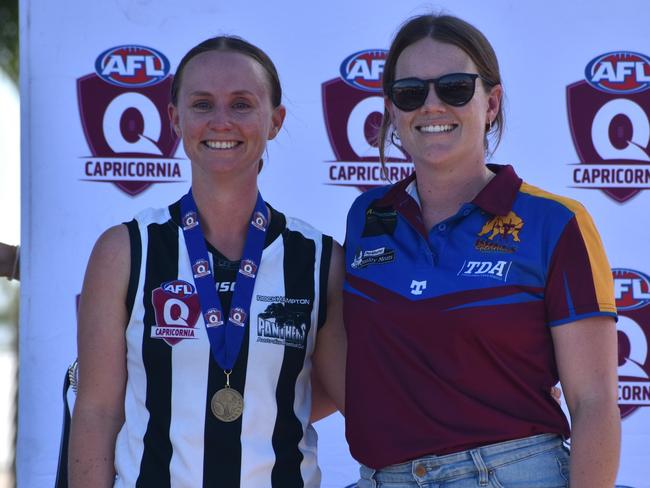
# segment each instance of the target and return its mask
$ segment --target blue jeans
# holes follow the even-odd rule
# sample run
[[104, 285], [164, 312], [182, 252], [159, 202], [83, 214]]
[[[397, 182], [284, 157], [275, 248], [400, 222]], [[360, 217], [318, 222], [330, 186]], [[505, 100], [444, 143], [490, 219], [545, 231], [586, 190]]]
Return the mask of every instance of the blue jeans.
[[567, 488], [569, 484], [569, 454], [560, 437], [553, 434], [543, 434], [484, 446], [461, 452], [440, 456], [428, 456], [376, 470], [362, 465], [360, 469], [361, 477], [357, 488], [473, 488], [480, 487], [503, 488]]

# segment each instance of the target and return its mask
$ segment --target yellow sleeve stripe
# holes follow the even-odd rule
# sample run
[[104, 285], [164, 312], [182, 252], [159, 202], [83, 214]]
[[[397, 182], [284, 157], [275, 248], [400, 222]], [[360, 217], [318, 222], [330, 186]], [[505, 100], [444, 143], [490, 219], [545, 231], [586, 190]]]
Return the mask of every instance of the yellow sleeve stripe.
[[592, 277], [595, 288], [597, 300], [601, 311], [613, 312], [617, 311], [614, 299], [614, 288], [612, 272], [599, 234], [590, 215], [582, 204], [572, 199], [556, 195], [523, 182], [520, 191], [534, 196], [549, 199], [558, 202], [574, 213], [586, 247], [592, 271]]

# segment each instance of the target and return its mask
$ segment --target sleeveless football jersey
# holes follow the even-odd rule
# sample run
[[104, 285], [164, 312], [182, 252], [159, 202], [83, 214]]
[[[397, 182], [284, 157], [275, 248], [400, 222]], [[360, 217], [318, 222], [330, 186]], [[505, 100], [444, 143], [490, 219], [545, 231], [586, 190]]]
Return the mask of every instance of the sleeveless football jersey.
[[[238, 420], [226, 424], [213, 416], [210, 406], [211, 396], [225, 385], [225, 374], [212, 357], [180, 223], [180, 206], [177, 202], [167, 208], [143, 211], [127, 224], [131, 243], [132, 266], [127, 301], [131, 316], [126, 329], [128, 379], [125, 397], [125, 423], [118, 435], [115, 455], [116, 487], [317, 487], [321, 483], [316, 454], [316, 432], [309, 423], [311, 404], [310, 371], [317, 330], [325, 321], [327, 280], [333, 240], [300, 220], [289, 218], [271, 208], [271, 220], [246, 323], [247, 332], [230, 379], [230, 385], [244, 396], [244, 411]], [[227, 315], [239, 265], [228, 260], [208, 245], [218, 293]]]

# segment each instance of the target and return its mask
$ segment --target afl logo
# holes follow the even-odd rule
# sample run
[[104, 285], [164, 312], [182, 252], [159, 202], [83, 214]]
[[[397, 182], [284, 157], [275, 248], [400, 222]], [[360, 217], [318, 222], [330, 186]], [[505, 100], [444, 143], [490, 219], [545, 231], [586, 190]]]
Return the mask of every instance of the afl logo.
[[640, 272], [628, 269], [614, 269], [613, 273], [615, 288], [616, 303], [618, 311], [632, 310], [647, 306], [650, 302], [650, 278]]
[[256, 264], [251, 260], [246, 259], [242, 261], [240, 267], [239, 272], [247, 277], [254, 278], [256, 274], [257, 268]]
[[264, 231], [266, 229], [267, 223], [267, 219], [261, 212], [257, 211], [253, 214], [253, 218], [251, 222], [254, 226], [260, 230]]
[[594, 59], [586, 66], [585, 73], [586, 81], [596, 89], [609, 93], [634, 93], [641, 92], [650, 88], [650, 58], [644, 54], [622, 51], [617, 51], [604, 54]]
[[238, 326], [243, 327], [247, 318], [247, 313], [241, 308], [237, 307], [230, 310], [230, 321], [234, 323], [234, 324]]
[[194, 277], [197, 278], [203, 277], [209, 274], [209, 262], [203, 259], [200, 259], [195, 262], [192, 267], [193, 269]]
[[197, 212], [191, 211], [184, 215], [182, 221], [184, 230], [188, 230], [198, 225], [198, 217], [196, 213]]
[[345, 58], [340, 67], [340, 72], [342, 80], [349, 85], [355, 88], [371, 92], [382, 92], [382, 78], [387, 52], [386, 50], [366, 50], [357, 52]]
[[161, 289], [170, 294], [179, 297], [185, 297], [194, 294], [194, 289], [193, 285], [185, 281], [181, 280], [174, 280], [161, 284]]
[[214, 327], [223, 325], [223, 323], [221, 311], [215, 308], [212, 308], [207, 311], [204, 316], [206, 327]]
[[95, 63], [95, 70], [99, 77], [111, 84], [123, 87], [142, 87], [157, 84], [167, 77], [170, 71], [170, 64], [166, 57], [158, 51], [148, 47], [136, 45], [123, 45], [108, 49], [99, 55]]

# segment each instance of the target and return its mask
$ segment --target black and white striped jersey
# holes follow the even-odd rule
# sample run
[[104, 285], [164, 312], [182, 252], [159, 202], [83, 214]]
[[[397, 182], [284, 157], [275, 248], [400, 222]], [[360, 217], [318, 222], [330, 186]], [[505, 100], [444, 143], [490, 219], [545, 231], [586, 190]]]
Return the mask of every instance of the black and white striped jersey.
[[[319, 487], [320, 475], [316, 455], [317, 434], [309, 422], [311, 403], [310, 371], [317, 330], [325, 321], [327, 282], [333, 240], [300, 220], [288, 218], [273, 209], [246, 326], [248, 330], [230, 378], [230, 385], [244, 395], [244, 412], [238, 420], [226, 424], [213, 416], [210, 406], [211, 396], [225, 385], [225, 374], [212, 357], [180, 223], [180, 206], [178, 202], [164, 209], [142, 211], [128, 224], [132, 261], [127, 303], [131, 317], [126, 329], [128, 379], [125, 396], [125, 422], [118, 435], [115, 455], [116, 487], [194, 488], [201, 487]], [[227, 316], [238, 267], [208, 246], [220, 298]]]

